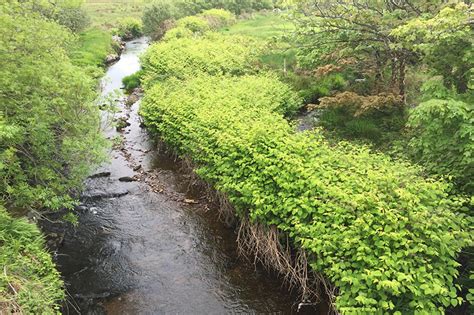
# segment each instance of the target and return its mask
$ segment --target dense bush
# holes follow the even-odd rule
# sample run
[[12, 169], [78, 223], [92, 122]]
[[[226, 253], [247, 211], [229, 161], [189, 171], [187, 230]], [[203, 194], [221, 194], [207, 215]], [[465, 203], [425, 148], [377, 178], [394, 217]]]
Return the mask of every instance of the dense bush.
[[176, 8], [171, 1], [167, 0], [158, 0], [152, 2], [145, 7], [142, 18], [143, 26], [143, 30], [146, 35], [150, 36], [153, 40], [157, 40], [162, 38], [168, 29], [169, 29], [174, 25], [172, 21], [175, 19], [188, 15], [184, 13], [178, 12]]
[[[288, 116], [294, 114], [297, 110], [301, 103], [300, 99], [294, 91], [287, 85], [279, 81], [275, 75], [269, 74], [262, 74], [237, 77], [228, 77], [201, 75], [185, 83], [186, 87], [186, 93], [182, 95], [183, 102], [200, 102], [204, 102], [211, 96], [216, 99], [220, 99], [224, 103], [229, 102], [233, 102], [237, 97], [230, 92], [238, 91], [239, 102], [253, 109], [263, 109]], [[175, 92], [180, 83], [176, 78], [170, 78], [166, 84], [160, 85], [160, 88], [154, 88], [156, 97], [160, 92], [164, 98], [171, 95], [178, 96]], [[152, 110], [154, 104], [148, 103], [148, 105], [143, 107], [141, 113], [146, 117], [153, 114]], [[200, 95], [199, 99], [191, 95]]]
[[[81, 6], [84, 0], [72, 0], [50, 1], [40, 1], [26, 0], [24, 1], [16, 0], [11, 1], [15, 6], [15, 10], [20, 10], [23, 12], [29, 12], [38, 15], [44, 19], [50, 20], [64, 26], [74, 33], [84, 30], [90, 24], [90, 18], [85, 10]], [[9, 7], [13, 9], [13, 6]]]
[[229, 26], [235, 22], [235, 16], [229, 11], [221, 9], [212, 9], [202, 12], [200, 15], [208, 21], [208, 23], [212, 29], [217, 29], [221, 27]]
[[174, 27], [170, 29], [169, 29], [164, 36], [163, 35], [162, 41], [167, 41], [175, 39], [184, 38], [190, 38], [195, 37], [196, 33], [195, 35], [190, 29], [182, 27]]
[[99, 126], [99, 113], [93, 102], [95, 95], [95, 82], [79, 68], [71, 64], [65, 49], [70, 41], [70, 35], [64, 28], [33, 13], [18, 9], [14, 1], [1, 5], [0, 54], [4, 57], [0, 58], [0, 124], [7, 127], [2, 127], [0, 134], [0, 199], [4, 201], [7, 207], [16, 207], [40, 209], [44, 208], [55, 209], [72, 206], [73, 200], [69, 194], [81, 185], [83, 178], [94, 164], [101, 160], [103, 140], [97, 130]]
[[136, 72], [123, 78], [122, 81], [124, 88], [127, 92], [131, 92], [133, 89], [138, 88], [141, 84], [141, 77], [143, 73], [142, 71], [138, 71]]
[[38, 228], [25, 220], [11, 218], [6, 212], [4, 208], [0, 206], [0, 265], [2, 269], [0, 276], [0, 311], [5, 314], [50, 314], [59, 313], [60, 307], [58, 303], [64, 298], [63, 285], [59, 274], [56, 270], [50, 255], [46, 252], [43, 238]]
[[210, 30], [210, 26], [208, 22], [204, 18], [197, 16], [189, 16], [180, 19], [176, 21], [176, 23], [177, 27], [181, 27], [189, 30], [193, 33], [201, 33], [201, 34], [209, 30]]
[[294, 75], [288, 79], [296, 89], [299, 90], [300, 95], [302, 96], [305, 103], [317, 103], [320, 98], [330, 96], [335, 92], [340, 91], [348, 84], [341, 74], [332, 74], [326, 76], [315, 79], [313, 76]]
[[[201, 77], [182, 82], [183, 72], [156, 62], [167, 58], [170, 50], [159, 49], [155, 46], [150, 49], [145, 60], [159, 70], [161, 77], [175, 77], [150, 87], [142, 103], [141, 112], [148, 127], [182, 155], [190, 156], [198, 167], [197, 173], [227, 195], [240, 217], [249, 216], [252, 221], [275, 226], [289, 235], [295, 244], [309, 252], [311, 268], [326, 275], [339, 290], [335, 305], [341, 313], [412, 312], [441, 313], [446, 306], [460, 304], [453, 281], [457, 274], [457, 254], [470, 240], [464, 217], [454, 212], [459, 202], [447, 196], [448, 185], [439, 181], [422, 179], [419, 168], [400, 162], [394, 162], [384, 155], [371, 153], [366, 147], [357, 147], [344, 143], [330, 146], [317, 132], [296, 133], [278, 112], [286, 111], [289, 97], [279, 97], [278, 89], [259, 87], [253, 77], [238, 79]], [[186, 49], [179, 52], [184, 59], [194, 55], [194, 45], [187, 44], [187, 38], [175, 43], [182, 43]], [[202, 73], [202, 63], [187, 64], [186, 73], [193, 74]], [[208, 42], [209, 50], [219, 50], [219, 43]], [[207, 63], [211, 64], [220, 57], [208, 56]], [[227, 59], [228, 65], [232, 65], [233, 59]], [[214, 75], [215, 71], [203, 71]]]
[[140, 20], [134, 18], [128, 17], [130, 18], [125, 18], [120, 21], [119, 20], [118, 26], [114, 33], [119, 36], [124, 40], [128, 40], [139, 37], [143, 34], [142, 23]]
[[64, 7], [59, 10], [56, 15], [56, 21], [60, 24], [65, 26], [73, 32], [77, 33], [84, 30], [90, 23], [90, 18], [84, 10], [80, 7]]
[[175, 77], [182, 79], [195, 76], [204, 73], [213, 75], [228, 74], [234, 75], [255, 72], [254, 67], [257, 62], [258, 51], [259, 49], [256, 41], [250, 38], [238, 36], [232, 37], [212, 33], [208, 33], [205, 37], [193, 38], [172, 39], [168, 41], [153, 44], [141, 58], [142, 66], [144, 72], [143, 81], [144, 85], [150, 85], [153, 81], [163, 79], [167, 77]]
[[470, 104], [452, 99], [432, 99], [421, 103], [410, 112], [408, 126], [411, 130], [411, 137], [408, 144], [408, 151], [416, 161], [422, 164], [432, 173], [441, 174], [452, 176], [455, 182], [466, 191], [474, 192], [474, 154], [474, 108]]

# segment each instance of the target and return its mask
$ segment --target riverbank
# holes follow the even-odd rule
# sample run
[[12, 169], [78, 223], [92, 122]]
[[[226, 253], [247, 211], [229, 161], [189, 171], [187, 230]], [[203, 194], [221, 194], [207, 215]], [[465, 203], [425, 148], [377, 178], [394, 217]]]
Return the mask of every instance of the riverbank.
[[[111, 162], [95, 172], [101, 175], [87, 180], [81, 204], [76, 210], [79, 220], [78, 227], [68, 227], [62, 244], [57, 253], [58, 266], [66, 281], [71, 298], [65, 311], [74, 314], [74, 308], [79, 308], [83, 311], [146, 313], [226, 313], [230, 312], [289, 313], [297, 308], [298, 299], [293, 295], [289, 294], [276, 277], [238, 257], [234, 230], [225, 226], [220, 220], [212, 203], [207, 202], [203, 191], [189, 188], [189, 175], [179, 171], [180, 165], [161, 148], [156, 149], [156, 144], [141, 126], [141, 120], [137, 114], [139, 101], [130, 107], [125, 105], [125, 97], [120, 97], [117, 104], [119, 108], [116, 117], [127, 117], [128, 126], [119, 131], [112, 125], [105, 130], [107, 137], [123, 139], [110, 152]], [[121, 78], [139, 69], [138, 56], [147, 44], [140, 39], [129, 41], [120, 60], [109, 68], [104, 79], [104, 94], [121, 87]], [[62, 226], [47, 223], [49, 229], [58, 233]]]
[[[140, 112], [148, 128], [175, 150], [180, 157], [191, 160], [199, 176], [227, 198], [240, 222], [251, 222], [242, 229], [250, 236], [242, 242], [275, 268], [283, 267], [281, 272], [292, 279], [302, 269], [303, 280], [311, 270], [327, 286], [332, 308], [340, 312], [375, 312], [380, 311], [411, 312], [419, 307], [433, 312], [458, 303], [463, 299], [450, 298], [457, 291], [453, 280], [458, 272], [446, 266], [456, 266], [456, 256], [470, 241], [467, 228], [468, 220], [456, 212], [459, 202], [449, 196], [449, 183], [425, 178], [418, 167], [371, 151], [366, 147], [342, 143], [331, 143], [318, 131], [299, 132], [287, 119], [303, 104], [295, 91], [258, 66], [258, 43], [249, 37], [223, 35], [208, 32], [179, 36], [169, 31], [164, 41], [153, 44], [142, 59], [145, 96]], [[437, 293], [420, 292], [418, 288], [438, 285]], [[303, 293], [311, 293], [306, 285], [297, 282]], [[294, 264], [284, 256], [291, 243], [288, 257], [295, 258]], [[436, 239], [422, 235], [444, 235]], [[449, 278], [440, 276], [450, 271]], [[313, 294], [315, 301], [321, 294]], [[226, 52], [216, 56], [215, 51]], [[446, 246], [452, 249], [444, 252]]]

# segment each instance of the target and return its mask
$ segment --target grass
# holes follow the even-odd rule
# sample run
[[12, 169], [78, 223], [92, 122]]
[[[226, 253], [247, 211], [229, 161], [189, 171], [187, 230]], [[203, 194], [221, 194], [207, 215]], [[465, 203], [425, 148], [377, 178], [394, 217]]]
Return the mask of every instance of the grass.
[[263, 39], [267, 39], [284, 35], [294, 30], [293, 24], [286, 20], [284, 18], [281, 14], [256, 14], [251, 19], [243, 20], [229, 27], [224, 28], [220, 31], [225, 34], [237, 34], [251, 36]]
[[0, 204], [0, 265], [2, 269], [0, 276], [0, 314], [59, 314], [59, 302], [64, 299], [63, 283], [48, 252], [46, 251], [43, 237], [37, 227], [23, 219], [11, 218]]
[[94, 77], [102, 73], [98, 70], [104, 66], [104, 62], [107, 55], [114, 52], [112, 45], [112, 39], [109, 32], [95, 28], [90, 28], [78, 35], [77, 41], [70, 47], [70, 56], [72, 63], [78, 66], [90, 69]]
[[108, 30], [116, 26], [120, 20], [127, 17], [131, 17], [141, 19], [142, 14], [146, 1], [147, 0], [86, 0], [83, 7], [89, 15], [91, 19], [92, 26]]
[[241, 20], [231, 26], [220, 29], [221, 33], [232, 35], [246, 35], [270, 42], [269, 47], [260, 59], [264, 65], [272, 69], [283, 72], [286, 70], [290, 71], [296, 66], [296, 52], [284, 38], [284, 36], [290, 34], [294, 29], [294, 25], [290, 22], [281, 14], [264, 14], [261, 13], [253, 15], [250, 19]]

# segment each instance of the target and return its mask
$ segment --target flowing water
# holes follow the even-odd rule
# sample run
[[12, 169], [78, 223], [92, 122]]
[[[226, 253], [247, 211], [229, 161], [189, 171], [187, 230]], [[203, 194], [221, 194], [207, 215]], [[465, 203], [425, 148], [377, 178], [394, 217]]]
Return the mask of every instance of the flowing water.
[[[79, 215], [79, 226], [67, 229], [63, 243], [57, 253], [58, 266], [66, 281], [70, 302], [63, 312], [71, 314], [202, 314], [266, 313], [285, 314], [294, 312], [298, 300], [283, 287], [281, 281], [237, 255], [235, 233], [220, 221], [216, 212], [196, 193], [187, 192], [186, 175], [180, 173], [174, 161], [156, 147], [140, 124], [138, 112], [139, 101], [129, 108], [123, 104], [123, 97], [116, 101], [120, 110], [119, 114], [131, 124], [119, 133], [112, 126], [105, 129], [107, 137], [121, 137], [123, 143], [110, 151], [111, 162], [100, 169], [104, 174], [87, 180], [82, 205], [77, 208]], [[138, 55], [148, 47], [145, 37], [128, 43], [120, 60], [109, 68], [104, 79], [103, 94], [120, 88], [122, 78], [139, 70]]]

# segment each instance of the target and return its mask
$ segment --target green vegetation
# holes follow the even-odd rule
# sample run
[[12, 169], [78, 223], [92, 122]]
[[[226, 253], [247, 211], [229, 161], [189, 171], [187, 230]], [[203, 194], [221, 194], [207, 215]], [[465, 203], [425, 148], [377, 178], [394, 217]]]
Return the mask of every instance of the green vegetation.
[[142, 85], [141, 84], [142, 71], [137, 71], [137, 72], [131, 75], [127, 76], [122, 79], [122, 82], [127, 93], [129, 93], [134, 89]]
[[474, 108], [467, 103], [451, 99], [431, 99], [421, 103], [411, 111], [407, 125], [411, 130], [412, 135], [409, 140], [407, 150], [414, 160], [419, 162], [425, 166], [427, 170], [433, 173], [451, 176], [453, 181], [465, 191], [474, 191], [474, 157], [472, 154], [474, 151]]
[[[338, 140], [345, 139], [366, 142], [377, 149], [414, 162], [423, 167], [424, 173], [443, 178], [453, 184], [450, 195], [463, 195], [470, 199], [474, 191], [473, 176], [474, 95], [473, 90], [474, 67], [472, 25], [472, 3], [462, 1], [430, 1], [370, 2], [356, 1], [346, 3], [311, 0], [295, 1], [290, 14], [296, 26], [295, 36], [292, 43], [297, 50], [297, 72], [319, 81], [330, 76], [339, 75], [346, 83], [341, 88], [328, 90], [323, 99], [317, 92], [314, 97], [307, 97], [310, 107], [318, 111], [315, 125], [324, 127], [325, 133]], [[464, 284], [463, 295], [474, 285], [474, 281], [469, 280], [472, 269], [473, 250], [470, 246], [459, 260], [464, 264], [459, 268], [463, 273], [459, 282]], [[458, 210], [473, 215], [471, 204]]]
[[320, 83], [313, 80], [301, 80], [301, 76], [294, 74], [296, 63], [296, 49], [292, 47], [288, 39], [294, 30], [294, 24], [288, 21], [282, 13], [255, 13], [249, 17], [241, 20], [230, 26], [221, 28], [219, 32], [229, 35], [241, 35], [253, 37], [261, 41], [265, 48], [260, 55], [259, 59], [263, 66], [281, 73], [285, 81], [291, 84], [300, 91], [301, 96], [305, 99], [313, 97], [312, 89], [320, 89]]
[[[373, 153], [366, 147], [345, 142], [329, 144], [319, 131], [297, 133], [281, 114], [291, 115], [299, 106], [299, 97], [273, 75], [263, 74], [249, 76], [244, 74], [263, 72], [253, 63], [254, 49], [240, 36], [219, 36], [212, 34], [201, 37], [176, 39], [153, 45], [143, 58], [146, 95], [140, 110], [147, 126], [182, 156], [190, 157], [197, 167], [196, 173], [225, 195], [233, 205], [238, 217], [278, 228], [291, 238], [295, 247], [306, 250], [311, 268], [327, 277], [339, 289], [334, 305], [341, 313], [442, 313], [447, 307], [459, 305], [463, 302], [453, 281], [458, 275], [456, 259], [462, 248], [471, 243], [472, 238], [467, 231], [469, 220], [458, 212], [467, 201], [463, 198], [449, 196], [450, 185], [443, 181], [423, 178], [423, 170], [406, 162], [394, 161], [385, 155]], [[397, 108], [398, 98], [390, 95], [368, 98], [347, 94], [348, 99], [356, 98], [351, 115], [371, 114], [379, 108]], [[328, 99], [325, 106], [332, 107], [346, 102], [344, 97], [337, 100]], [[340, 81], [339, 88], [345, 87], [345, 80], [335, 78], [332, 84]], [[226, 57], [214, 52], [227, 52]], [[246, 58], [236, 58], [244, 53]]]
[[86, 0], [83, 6], [83, 8], [90, 18], [93, 27], [109, 30], [116, 27], [122, 19], [128, 18], [141, 19], [145, 5], [147, 1], [143, 0]]
[[240, 36], [230, 37], [214, 33], [210, 33], [203, 37], [195, 38], [190, 38], [174, 39], [164, 42], [153, 44], [142, 57], [142, 67], [144, 71], [143, 82], [145, 86], [149, 86], [157, 80], [162, 80], [168, 77], [176, 77], [182, 79], [192, 77], [203, 73], [207, 73], [212, 75], [225, 74], [235, 75], [254, 72], [254, 66], [257, 60], [258, 52], [258, 47], [255, 41], [250, 38]]
[[202, 14], [195, 16], [190, 16], [179, 19], [174, 23], [176, 26], [169, 30], [167, 30], [162, 40], [165, 41], [172, 39], [187, 37], [195, 37], [203, 35], [206, 32], [212, 30], [216, 30], [224, 26], [229, 25], [235, 21], [234, 15], [228, 11], [220, 9], [205, 10]]
[[[146, 6], [142, 17], [145, 34], [156, 40], [161, 39], [167, 31], [173, 28], [176, 20], [185, 17], [194, 15], [217, 8], [226, 10], [235, 14], [273, 8], [273, 2], [270, 0], [246, 0], [242, 1], [222, 0], [201, 1], [173, 0], [155, 0]], [[217, 11], [210, 11], [215, 15]], [[224, 15], [220, 14], [221, 18]]]
[[105, 60], [108, 54], [115, 53], [113, 47], [114, 43], [113, 42], [110, 33], [96, 28], [91, 28], [77, 35], [77, 39], [73, 43], [68, 49], [71, 61], [75, 65], [80, 67], [95, 78], [99, 78], [103, 73], [103, 69], [105, 65]]
[[[102, 160], [105, 141], [99, 133], [99, 110], [95, 104], [97, 78], [102, 74], [105, 57], [115, 51], [112, 32], [127, 40], [145, 34], [161, 41], [152, 45], [141, 59], [143, 70], [122, 79], [127, 92], [143, 84], [146, 95], [139, 110], [148, 128], [182, 156], [193, 160], [198, 175], [226, 197], [241, 220], [280, 231], [296, 250], [304, 250], [308, 266], [337, 289], [330, 298], [335, 309], [342, 314], [438, 314], [473, 301], [472, 253], [474, 130], [472, 3], [464, 1], [332, 1], [306, 0], [283, 1], [257, 0], [136, 0], [74, 0], [56, 1], [12, 0], [0, 4], [0, 220], [0, 312], [58, 314], [58, 303], [64, 298], [63, 285], [37, 228], [23, 219], [13, 218], [6, 210], [17, 209], [38, 212], [73, 208], [85, 175]], [[306, 109], [316, 111], [315, 131], [298, 132], [290, 120], [306, 104]], [[269, 13], [276, 3], [284, 7], [286, 13]]]
[[64, 299], [63, 284], [59, 274], [56, 270], [50, 255], [46, 252], [43, 237], [37, 227], [23, 219], [11, 218], [0, 205], [0, 265], [2, 269], [0, 276], [0, 310], [5, 313], [26, 314], [60, 314], [60, 307], [58, 302]]
[[124, 40], [128, 40], [139, 37], [143, 35], [142, 24], [141, 20], [134, 18], [132, 18], [128, 17], [130, 18], [125, 18], [119, 21], [118, 23], [118, 27], [112, 31], [114, 34], [119, 36], [120, 37]]
[[277, 36], [286, 35], [294, 30], [294, 24], [285, 19], [282, 15], [276, 14], [256, 14], [250, 18], [240, 21], [230, 27], [223, 28], [221, 32], [225, 34], [233, 35], [237, 34], [251, 36], [266, 39]]
[[31, 1], [9, 1], [0, 3], [0, 55], [0, 76], [1, 80], [0, 109], [0, 258], [2, 269], [0, 280], [0, 311], [29, 314], [52, 314], [60, 312], [58, 304], [64, 297], [61, 281], [37, 228], [21, 219], [12, 219], [3, 208], [20, 209], [26, 213], [32, 211], [39, 213], [61, 209], [71, 209], [76, 203], [75, 197], [92, 167], [103, 160], [103, 149], [105, 141], [98, 132], [100, 124], [99, 112], [94, 103], [96, 95], [96, 80], [90, 76], [103, 62], [104, 55], [110, 48], [110, 35], [92, 29], [80, 34], [78, 39], [70, 30], [82, 30], [80, 2], [71, 0], [58, 3]]
[[94, 163], [101, 159], [100, 149], [102, 142], [96, 131], [99, 125], [98, 110], [93, 103], [95, 96], [94, 81], [79, 68], [73, 65], [67, 56], [66, 49], [70, 34], [53, 22], [48, 21], [20, 9], [20, 4], [4, 4], [2, 9], [11, 11], [2, 11], [2, 26], [0, 41], [1, 52], [5, 57], [0, 60], [0, 75], [2, 79], [2, 94], [0, 94], [0, 114], [2, 126], [0, 160], [0, 177], [2, 181], [0, 188], [1, 199], [7, 206], [40, 209], [44, 208], [57, 209], [65, 206], [70, 208], [74, 202], [70, 195], [71, 190], [81, 185], [83, 177]]
[[221, 27], [228, 26], [234, 24], [236, 19], [234, 15], [229, 11], [221, 9], [212, 9], [204, 11], [198, 16], [200, 16], [206, 19], [211, 29], [217, 29]]
[[[472, 164], [472, 147], [467, 145], [474, 131], [472, 124], [474, 118], [472, 80], [474, 74], [472, 28], [469, 21], [472, 7], [461, 1], [446, 2], [404, 1], [398, 6], [391, 3], [375, 3], [371, 6], [367, 6], [358, 1], [350, 4], [343, 11], [340, 4], [313, 0], [298, 1], [291, 14], [296, 25], [294, 44], [298, 47], [297, 59], [299, 72], [312, 73], [319, 81], [329, 76], [340, 75], [346, 83], [343, 89], [335, 89], [325, 94], [326, 98], [320, 100], [320, 94], [310, 99], [315, 103], [321, 102], [321, 106], [312, 106], [321, 112], [319, 123], [338, 137], [363, 139], [381, 149], [396, 151], [422, 165], [432, 174], [454, 176], [454, 182], [462, 193], [473, 193], [472, 177], [466, 166]], [[363, 112], [354, 110], [357, 106], [364, 106]], [[392, 143], [398, 143], [399, 147], [393, 150]], [[445, 154], [447, 159], [442, 161]]]
[[71, 31], [76, 33], [81, 31], [85, 29], [90, 23], [89, 17], [83, 8], [73, 5], [69, 6], [61, 7], [58, 11], [56, 15], [56, 21], [60, 24], [67, 27]]

